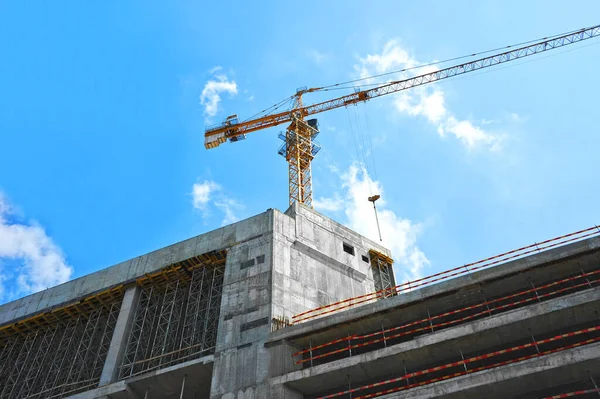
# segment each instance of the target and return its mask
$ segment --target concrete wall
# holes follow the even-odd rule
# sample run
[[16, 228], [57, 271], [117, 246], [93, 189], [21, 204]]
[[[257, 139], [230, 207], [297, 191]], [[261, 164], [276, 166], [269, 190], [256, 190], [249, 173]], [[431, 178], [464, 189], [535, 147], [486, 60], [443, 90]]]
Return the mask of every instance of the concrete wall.
[[[356, 386], [378, 382], [401, 375], [404, 367], [412, 371], [459, 360], [459, 349], [466, 357], [520, 344], [534, 337], [546, 337], [569, 331], [597, 321], [600, 308], [600, 288], [585, 283], [585, 279], [577, 281], [584, 284], [581, 292], [566, 291], [563, 296], [539, 303], [534, 300], [525, 307], [487, 315], [480, 319], [433, 332], [426, 331], [420, 336], [369, 351], [356, 353], [351, 357], [333, 357], [330, 363], [307, 365], [302, 369], [289, 360], [292, 352], [309, 347], [309, 341], [314, 346], [353, 334], [371, 333], [382, 328], [396, 327], [427, 317], [429, 313], [438, 314], [483, 302], [488, 298], [498, 298], [582, 273], [600, 268], [600, 236], [587, 239], [484, 270], [472, 273], [381, 301], [365, 305], [273, 332], [266, 344], [270, 348], [272, 356], [279, 359], [278, 368], [271, 367], [271, 385], [283, 385], [305, 395], [325, 394], [343, 391], [350, 380]], [[552, 372], [545, 372], [538, 387], [553, 381]], [[436, 395], [423, 397], [436, 397], [442, 392], [429, 386], [415, 391], [436, 392]], [[439, 384], [455, 387], [460, 391], [464, 387], [450, 381]], [[565, 287], [567, 283], [547, 288], [545, 293]], [[564, 357], [552, 355], [561, 361], [555, 367], [568, 364]], [[518, 393], [526, 393], [528, 388], [524, 385]], [[407, 391], [402, 397], [413, 397]], [[499, 394], [495, 397], [514, 397]], [[473, 394], [469, 397], [486, 397]], [[546, 363], [541, 359], [534, 362]], [[600, 362], [594, 355], [594, 362]]]
[[271, 323], [271, 298], [272, 226], [273, 212], [268, 212], [268, 220], [262, 227], [256, 226], [253, 232], [255, 238], [244, 243], [233, 247], [228, 252], [224, 280], [219, 323], [211, 388], [211, 397], [235, 397], [232, 392], [246, 392], [246, 396], [267, 397], [264, 389], [269, 387], [255, 387], [267, 378], [262, 365], [265, 356], [264, 349], [260, 343], [263, 337], [269, 334]]
[[[368, 258], [368, 251], [372, 248], [391, 256], [388, 250], [345, 227], [299, 204], [294, 204], [285, 214], [275, 213], [274, 218], [273, 307], [274, 316], [289, 317], [299, 313], [343, 299], [375, 291], [372, 271]], [[343, 243], [350, 245], [354, 250], [354, 255], [344, 252]], [[363, 256], [367, 257], [367, 261], [363, 260]]]
[[[362, 260], [361, 255], [367, 255], [369, 249], [374, 248], [389, 255], [389, 251], [334, 222], [303, 206], [294, 205], [285, 214], [275, 210], [268, 214], [270, 228], [254, 229], [254, 238], [242, 244], [233, 246], [228, 252], [211, 391], [211, 398], [302, 398], [299, 394], [281, 384], [270, 385], [270, 377], [276, 368], [282, 367], [278, 359], [274, 359], [264, 344], [271, 334], [273, 317], [290, 317], [295, 314], [314, 307], [374, 290], [373, 278], [369, 263]], [[343, 251], [343, 242], [354, 247], [354, 256]], [[283, 358], [290, 359], [289, 352]]]
[[253, 217], [169, 246], [118, 264], [96, 272], [0, 306], [0, 326], [68, 303], [89, 295], [136, 279], [146, 273], [150, 273], [170, 265], [210, 251], [227, 248], [252, 238], [258, 230], [269, 229], [268, 224], [271, 219], [269, 211]]
[[[275, 332], [271, 335], [270, 342], [275, 342], [279, 340], [295, 340], [301, 337], [322, 333], [325, 340], [335, 338], [327, 332], [335, 329], [339, 326], [356, 331], [361, 331], [366, 324], [365, 329], [373, 329], [373, 326], [380, 326], [382, 318], [389, 319], [394, 312], [405, 313], [404, 309], [412, 304], [418, 304], [449, 293], [457, 292], [464, 287], [473, 287], [487, 281], [506, 280], [509, 276], [518, 275], [527, 270], [533, 270], [556, 262], [560, 262], [571, 268], [573, 273], [583, 269], [593, 269], [600, 259], [600, 237], [592, 237], [584, 240], [535, 254], [494, 267], [467, 274], [431, 285], [380, 301], [369, 303], [350, 309], [334, 313], [325, 317], [307, 321]], [[550, 280], [553, 275], [546, 275]]]

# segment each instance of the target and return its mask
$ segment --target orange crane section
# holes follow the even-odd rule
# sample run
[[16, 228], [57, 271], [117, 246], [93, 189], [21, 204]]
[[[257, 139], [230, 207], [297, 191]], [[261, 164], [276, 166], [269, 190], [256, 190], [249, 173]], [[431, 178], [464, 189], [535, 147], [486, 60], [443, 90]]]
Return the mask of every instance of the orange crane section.
[[312, 186], [311, 163], [320, 148], [313, 140], [319, 132], [316, 119], [306, 119], [306, 117], [333, 109], [363, 102], [375, 98], [472, 72], [548, 51], [600, 36], [600, 24], [573, 32], [543, 40], [536, 43], [513, 49], [476, 60], [401, 80], [394, 81], [329, 100], [305, 106], [302, 101], [304, 94], [323, 90], [324, 88], [301, 89], [296, 92], [292, 109], [240, 122], [237, 115], [232, 115], [219, 125], [207, 127], [205, 131], [205, 148], [212, 149], [227, 141], [235, 142], [245, 138], [245, 134], [289, 122], [285, 135], [279, 135], [285, 142], [278, 152], [285, 157], [289, 166], [289, 201], [290, 205], [297, 201], [306, 205], [312, 207]]

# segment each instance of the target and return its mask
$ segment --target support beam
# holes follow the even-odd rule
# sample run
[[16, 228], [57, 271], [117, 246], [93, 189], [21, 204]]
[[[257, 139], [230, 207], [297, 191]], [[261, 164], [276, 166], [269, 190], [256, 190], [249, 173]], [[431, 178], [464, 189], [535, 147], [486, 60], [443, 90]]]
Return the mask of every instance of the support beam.
[[130, 288], [125, 292], [121, 307], [104, 366], [100, 379], [99, 386], [106, 385], [117, 380], [118, 370], [124, 353], [126, 348], [128, 333], [130, 329], [135, 312], [135, 305], [137, 304], [140, 291], [138, 285]]

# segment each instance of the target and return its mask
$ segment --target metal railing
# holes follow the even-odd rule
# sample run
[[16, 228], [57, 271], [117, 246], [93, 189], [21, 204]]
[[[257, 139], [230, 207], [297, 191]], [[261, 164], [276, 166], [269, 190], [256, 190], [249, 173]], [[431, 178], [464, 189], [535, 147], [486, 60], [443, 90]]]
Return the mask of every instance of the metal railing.
[[600, 236], [600, 227], [594, 226], [589, 228], [526, 246], [481, 260], [460, 266], [425, 277], [403, 283], [389, 289], [385, 289], [346, 299], [300, 313], [292, 317], [292, 323], [296, 324], [320, 317], [370, 302], [382, 297], [388, 296], [392, 292], [397, 294], [410, 291], [416, 288], [420, 288], [458, 276], [487, 268], [536, 253], [594, 236]]

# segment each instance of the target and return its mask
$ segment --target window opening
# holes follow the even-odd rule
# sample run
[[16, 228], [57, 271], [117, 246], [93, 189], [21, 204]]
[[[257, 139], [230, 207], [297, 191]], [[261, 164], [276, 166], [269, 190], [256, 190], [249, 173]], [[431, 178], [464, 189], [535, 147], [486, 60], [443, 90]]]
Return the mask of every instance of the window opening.
[[346, 243], [343, 243], [343, 250], [347, 253], [352, 254], [350, 255], [355, 255], [354, 247]]

